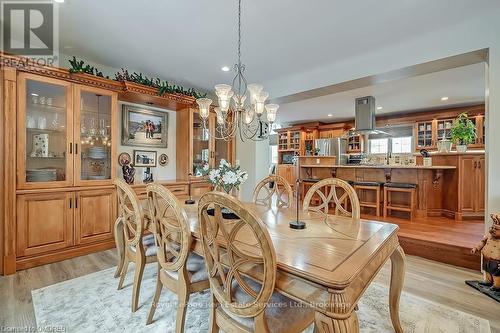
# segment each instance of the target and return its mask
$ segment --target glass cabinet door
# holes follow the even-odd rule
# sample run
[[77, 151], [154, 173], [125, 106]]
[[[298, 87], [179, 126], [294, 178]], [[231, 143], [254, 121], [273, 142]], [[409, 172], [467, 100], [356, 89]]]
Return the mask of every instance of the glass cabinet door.
[[210, 129], [211, 123], [208, 119], [204, 127], [203, 122], [198, 112], [193, 112], [193, 139], [192, 143], [193, 145], [192, 168], [192, 175], [196, 177], [204, 176], [208, 173], [208, 169], [210, 165]]
[[75, 89], [75, 126], [75, 182], [80, 185], [87, 183], [96, 184], [104, 184], [111, 183], [116, 174], [115, 155], [116, 139], [116, 134], [114, 130], [117, 126], [116, 118], [116, 96], [111, 92], [83, 86], [76, 86]]
[[19, 188], [45, 188], [66, 186], [72, 184], [72, 98], [71, 83], [24, 73], [20, 73], [18, 79], [19, 89], [18, 128], [19, 145], [18, 154], [18, 164], [19, 168], [18, 179]]

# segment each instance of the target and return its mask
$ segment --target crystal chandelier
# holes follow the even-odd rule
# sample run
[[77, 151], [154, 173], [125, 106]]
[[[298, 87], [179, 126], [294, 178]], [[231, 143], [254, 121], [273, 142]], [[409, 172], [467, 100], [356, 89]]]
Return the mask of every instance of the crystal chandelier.
[[[245, 65], [241, 63], [241, 0], [238, 0], [238, 60], [233, 69], [236, 73], [231, 85], [225, 84], [219, 84], [215, 86], [215, 93], [218, 99], [218, 106], [214, 108], [216, 116], [216, 121], [215, 132], [211, 135], [220, 140], [230, 141], [234, 136], [239, 136], [242, 141], [249, 140], [260, 141], [268, 138], [272, 125], [275, 121], [279, 105], [275, 104], [265, 104], [266, 100], [269, 96], [269, 93], [263, 91], [263, 86], [259, 84], [248, 84], [244, 76]], [[204, 129], [208, 128], [207, 122], [210, 112], [210, 107], [213, 101], [208, 98], [200, 98], [196, 100], [199, 107], [199, 114], [202, 119]], [[266, 115], [264, 118], [264, 111], [266, 111]]]

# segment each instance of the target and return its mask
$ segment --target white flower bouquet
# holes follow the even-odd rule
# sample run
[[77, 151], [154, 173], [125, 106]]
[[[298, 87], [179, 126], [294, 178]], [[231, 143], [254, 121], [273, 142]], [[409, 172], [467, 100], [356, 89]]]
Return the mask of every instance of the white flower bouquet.
[[209, 171], [208, 176], [208, 182], [212, 184], [215, 189], [223, 189], [228, 195], [234, 190], [239, 190], [240, 185], [246, 181], [248, 177], [247, 172], [241, 170], [239, 165], [237, 164], [233, 166], [228, 162], [224, 158], [220, 162], [219, 167], [213, 169]]

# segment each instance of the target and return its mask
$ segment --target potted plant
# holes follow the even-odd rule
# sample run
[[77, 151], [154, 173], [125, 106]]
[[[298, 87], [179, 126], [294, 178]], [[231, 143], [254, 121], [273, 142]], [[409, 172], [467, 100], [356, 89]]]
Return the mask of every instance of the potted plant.
[[313, 151], [314, 156], [318, 156], [321, 150], [319, 149], [321, 148], [315, 148]]
[[456, 146], [457, 152], [465, 152], [467, 149], [467, 145], [475, 142], [476, 136], [476, 129], [475, 125], [468, 117], [467, 113], [461, 113], [453, 122], [451, 130], [451, 138], [453, 142]]

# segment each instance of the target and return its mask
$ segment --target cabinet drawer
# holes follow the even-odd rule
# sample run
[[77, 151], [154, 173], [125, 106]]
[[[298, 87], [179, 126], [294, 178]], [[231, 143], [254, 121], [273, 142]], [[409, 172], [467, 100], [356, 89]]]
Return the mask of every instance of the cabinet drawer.
[[165, 187], [176, 196], [183, 196], [188, 194], [188, 185], [166, 185]]

